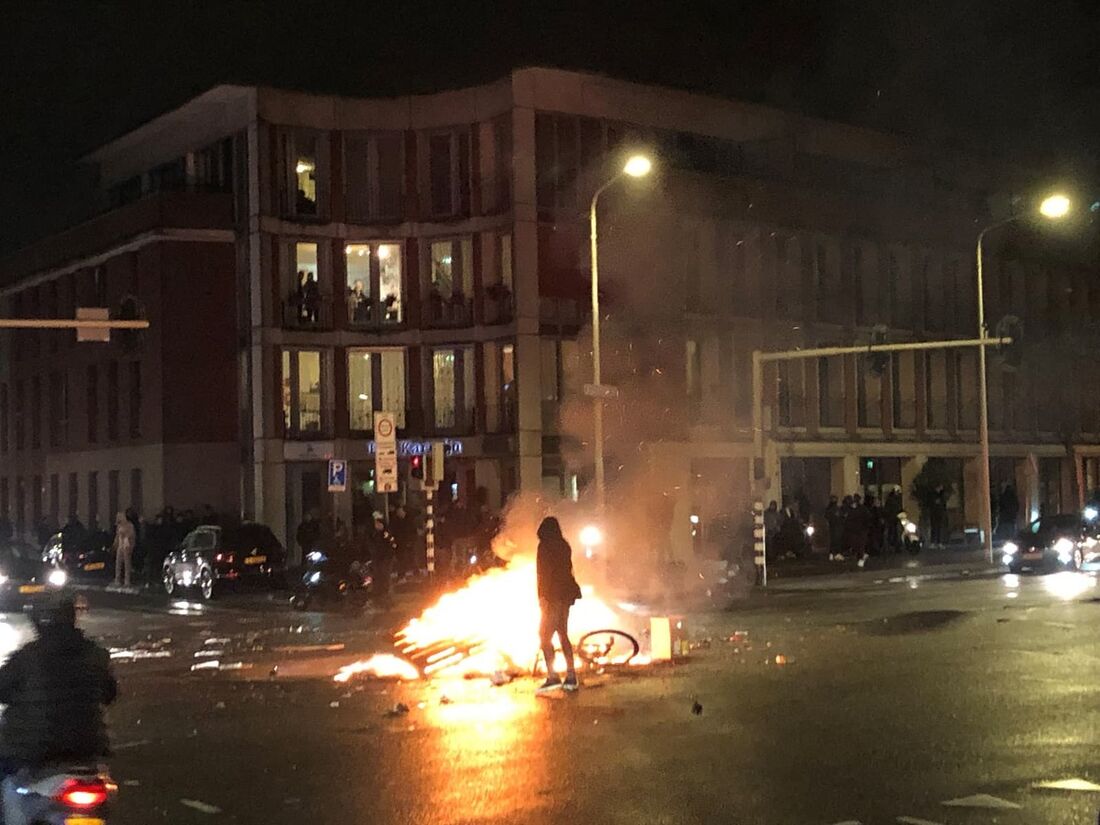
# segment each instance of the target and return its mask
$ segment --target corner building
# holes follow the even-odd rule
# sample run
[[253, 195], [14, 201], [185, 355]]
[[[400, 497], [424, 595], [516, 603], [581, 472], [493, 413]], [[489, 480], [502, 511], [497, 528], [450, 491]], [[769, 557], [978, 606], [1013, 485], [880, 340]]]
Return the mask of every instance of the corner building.
[[[371, 413], [397, 412], [404, 490], [410, 457], [434, 439], [448, 442], [448, 487], [462, 497], [483, 486], [494, 505], [518, 489], [572, 495], [591, 477], [590, 448], [565, 411], [581, 408], [589, 367], [587, 202], [623, 150], [637, 145], [654, 152], [661, 175], [654, 191], [631, 193], [625, 183], [601, 200], [601, 272], [608, 272], [610, 315], [631, 318], [662, 344], [652, 364], [675, 390], [676, 425], [641, 441], [634, 452], [674, 489], [667, 542], [675, 554], [694, 552], [689, 516], [738, 522], [747, 510], [751, 460], [751, 351], [870, 341], [872, 327], [886, 325], [890, 341], [974, 336], [976, 312], [972, 249], [987, 197], [1007, 176], [970, 158], [931, 156], [893, 136], [762, 107], [572, 72], [530, 67], [483, 86], [400, 98], [358, 99], [219, 85], [88, 155], [100, 174], [100, 215], [13, 255], [0, 271], [3, 312], [18, 317], [69, 315], [80, 305], [149, 317], [148, 333], [78, 346], [67, 332], [10, 333], [0, 368], [0, 509], [22, 526], [75, 514], [104, 524], [121, 503], [152, 514], [165, 505], [239, 510], [289, 538], [306, 510], [360, 521], [373, 509]], [[928, 457], [946, 458], [959, 479], [949, 518], [959, 536], [979, 523], [976, 352], [902, 354], [876, 373], [858, 357], [789, 363], [767, 372], [764, 403], [770, 497], [803, 496], [818, 510], [829, 495], [910, 482]], [[995, 483], [1014, 482], [1026, 514], [1075, 506], [1099, 481], [1100, 431], [1097, 390], [1087, 382], [1049, 392], [1051, 377], [992, 365], [990, 379]], [[988, 247], [987, 308], [991, 320], [1008, 313], [1053, 331], [1100, 314], [1095, 262], [1038, 260], [1010, 241]], [[326, 461], [333, 457], [350, 460], [352, 492], [327, 493]]]

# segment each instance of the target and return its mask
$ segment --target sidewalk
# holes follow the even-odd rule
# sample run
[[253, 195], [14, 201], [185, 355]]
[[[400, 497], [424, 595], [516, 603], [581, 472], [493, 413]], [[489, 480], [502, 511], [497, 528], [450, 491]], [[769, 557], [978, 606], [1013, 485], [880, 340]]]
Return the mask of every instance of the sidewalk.
[[981, 547], [958, 547], [924, 551], [918, 555], [894, 554], [868, 558], [864, 568], [859, 568], [856, 558], [848, 558], [840, 562], [831, 562], [823, 555], [805, 559], [779, 560], [768, 564], [768, 590], [794, 590], [827, 589], [861, 581], [868, 583], [895, 576], [920, 576], [924, 578], [944, 578], [968, 572], [973, 575], [987, 574], [1001, 569], [998, 564], [989, 564]]

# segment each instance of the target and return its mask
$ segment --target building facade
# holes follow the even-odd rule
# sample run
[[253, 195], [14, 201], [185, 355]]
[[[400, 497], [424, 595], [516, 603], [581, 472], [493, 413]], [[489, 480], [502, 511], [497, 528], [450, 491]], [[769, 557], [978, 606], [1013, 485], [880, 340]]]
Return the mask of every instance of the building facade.
[[[150, 318], [150, 331], [106, 344], [77, 344], [58, 332], [8, 335], [0, 372], [0, 509], [22, 525], [75, 514], [102, 522], [122, 503], [151, 513], [166, 505], [238, 510], [290, 538], [306, 510], [360, 522], [373, 508], [372, 413], [388, 409], [398, 415], [404, 498], [410, 457], [442, 438], [449, 454], [447, 491], [462, 498], [481, 488], [495, 506], [519, 489], [575, 497], [590, 476], [587, 213], [588, 199], [628, 150], [642, 148], [656, 156], [657, 179], [641, 188], [619, 183], [601, 200], [601, 273], [606, 272], [608, 371], [622, 394], [609, 404], [609, 478], [624, 487], [633, 473], [664, 496], [661, 546], [692, 552], [690, 516], [739, 524], [750, 504], [752, 351], [866, 342], [880, 325], [892, 341], [974, 336], [976, 312], [972, 249], [989, 194], [1006, 181], [997, 171], [967, 158], [931, 156], [892, 136], [751, 105], [558, 70], [523, 69], [486, 86], [394, 99], [349, 99], [237, 86], [219, 86], [90, 154], [102, 180], [103, 215], [22, 251], [5, 265], [0, 286], [5, 315], [70, 316], [76, 306], [104, 306]], [[803, 498], [818, 510], [830, 495], [909, 484], [928, 458], [946, 459], [957, 475], [951, 523], [961, 533], [979, 523], [976, 355], [968, 350], [902, 355], [871, 366], [863, 356], [791, 363], [767, 371], [764, 398], [769, 495]], [[1017, 314], [1055, 351], [1072, 353], [1066, 370], [990, 367], [995, 484], [1013, 483], [1026, 513], [1070, 507], [1099, 483], [1100, 400], [1090, 383], [1067, 380], [1087, 355], [1057, 334], [1100, 316], [1096, 263], [1032, 256], [1011, 238], [990, 245], [986, 297], [991, 319]], [[325, 462], [334, 456], [351, 462], [351, 491], [328, 493]]]

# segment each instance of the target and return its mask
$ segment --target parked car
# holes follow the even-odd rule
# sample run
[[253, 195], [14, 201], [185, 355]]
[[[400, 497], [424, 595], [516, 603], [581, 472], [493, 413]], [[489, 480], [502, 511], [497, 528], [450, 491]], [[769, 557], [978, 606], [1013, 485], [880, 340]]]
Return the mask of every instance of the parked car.
[[61, 531], [54, 534], [46, 544], [42, 551], [42, 560], [50, 565], [65, 570], [69, 576], [90, 578], [113, 575], [113, 568], [110, 536], [104, 530], [77, 531]]
[[15, 539], [0, 541], [0, 607], [5, 610], [18, 610], [39, 598], [46, 597], [67, 585], [68, 575], [64, 570], [44, 562], [40, 551], [30, 543]]
[[204, 599], [212, 599], [220, 589], [244, 583], [253, 583], [271, 586], [283, 584], [286, 561], [285, 550], [268, 527], [257, 523], [245, 523], [232, 527], [209, 525], [200, 526], [190, 532], [177, 549], [168, 555], [163, 566], [163, 582], [165, 590], [170, 596], [180, 588], [197, 588]]
[[1058, 514], [1037, 519], [1020, 532], [1014, 540], [1006, 542], [1002, 548], [1002, 561], [1014, 574], [1026, 569], [1035, 571], [1068, 569], [1079, 570], [1100, 559], [1100, 533], [1095, 522], [1088, 521], [1079, 514]]

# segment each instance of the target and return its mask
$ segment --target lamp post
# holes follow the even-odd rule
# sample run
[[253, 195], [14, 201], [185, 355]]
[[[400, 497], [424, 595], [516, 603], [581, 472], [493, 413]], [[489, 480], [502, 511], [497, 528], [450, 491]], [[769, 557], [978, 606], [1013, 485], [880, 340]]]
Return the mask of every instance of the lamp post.
[[620, 172], [598, 188], [592, 196], [590, 207], [591, 301], [593, 348], [593, 405], [595, 482], [597, 499], [597, 510], [600, 516], [604, 515], [606, 501], [605, 486], [603, 440], [603, 388], [601, 382], [600, 320], [599, 295], [597, 204], [601, 194], [624, 176], [639, 178], [648, 175], [652, 167], [651, 161], [645, 155], [633, 155], [627, 161]]
[[[993, 561], [991, 481], [988, 412], [987, 363], [986, 346], [979, 346], [979, 387], [980, 407], [979, 430], [981, 457], [981, 513], [984, 550], [989, 561]], [[988, 336], [984, 303], [983, 242], [988, 232], [1014, 222], [1022, 216], [1014, 216], [985, 227], [979, 232], [976, 245], [976, 262], [979, 338], [984, 341]], [[1043, 199], [1037, 211], [1046, 219], [1055, 220], [1063, 218], [1070, 212], [1071, 204], [1069, 198], [1061, 194], [1053, 194]]]

